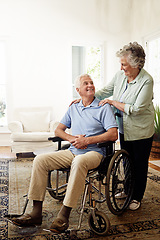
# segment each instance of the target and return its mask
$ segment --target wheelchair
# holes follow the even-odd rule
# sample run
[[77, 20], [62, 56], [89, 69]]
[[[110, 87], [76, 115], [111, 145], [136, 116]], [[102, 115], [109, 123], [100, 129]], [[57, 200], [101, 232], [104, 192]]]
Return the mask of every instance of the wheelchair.
[[[80, 216], [77, 230], [81, 229], [82, 218], [84, 212], [89, 213], [88, 221], [90, 229], [95, 233], [99, 235], [105, 235], [109, 230], [110, 226], [110, 222], [106, 214], [98, 209], [97, 206], [106, 201], [110, 212], [116, 215], [121, 215], [125, 210], [128, 206], [131, 200], [133, 190], [134, 182], [133, 165], [128, 153], [124, 149], [115, 151], [115, 142], [106, 142], [97, 144], [101, 148], [105, 148], [106, 153], [106, 157], [103, 158], [98, 168], [91, 170], [89, 170], [86, 179], [85, 187], [83, 195], [81, 202], [80, 212]], [[69, 176], [70, 168], [62, 168], [54, 171], [50, 171], [48, 175], [48, 184], [47, 189], [52, 197], [60, 201], [64, 198], [67, 186]], [[62, 148], [62, 141], [64, 140], [58, 137], [49, 138], [49, 140], [54, 142], [58, 142], [58, 150], [70, 147], [65, 145]], [[122, 199], [119, 195], [122, 193], [126, 193], [126, 197]], [[89, 205], [86, 208], [86, 202]], [[89, 199], [87, 200], [87, 195]]]

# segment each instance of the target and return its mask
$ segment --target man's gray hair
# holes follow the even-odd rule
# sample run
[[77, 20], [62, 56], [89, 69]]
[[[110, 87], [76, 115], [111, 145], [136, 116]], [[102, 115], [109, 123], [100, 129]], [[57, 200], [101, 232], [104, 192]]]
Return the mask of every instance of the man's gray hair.
[[130, 67], [142, 69], [144, 65], [145, 61], [145, 55], [146, 57], [144, 50], [142, 46], [136, 42], [131, 43], [131, 41], [128, 45], [124, 45], [123, 48], [118, 51], [117, 50], [116, 56], [122, 58], [120, 57], [127, 56], [127, 59], [128, 63], [132, 66]]
[[75, 80], [75, 84], [74, 82], [75, 85], [75, 89], [80, 87], [80, 82], [81, 78], [86, 77], [90, 78], [92, 80], [91, 76], [88, 74], [83, 74], [79, 75]]

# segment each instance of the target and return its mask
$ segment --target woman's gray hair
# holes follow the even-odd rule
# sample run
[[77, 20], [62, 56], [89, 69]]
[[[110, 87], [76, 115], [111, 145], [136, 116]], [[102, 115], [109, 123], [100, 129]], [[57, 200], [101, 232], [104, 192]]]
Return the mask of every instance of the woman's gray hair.
[[128, 45], [124, 45], [123, 48], [118, 51], [117, 50], [116, 56], [119, 57], [127, 56], [128, 63], [132, 66], [130, 67], [142, 69], [144, 65], [145, 61], [145, 57], [146, 55], [142, 46], [136, 42], [131, 43], [131, 41]]
[[92, 80], [91, 76], [88, 74], [82, 74], [80, 75], [76, 78], [74, 83], [75, 85], [75, 89], [80, 87], [80, 82], [81, 78], [86, 77], [90, 78]]

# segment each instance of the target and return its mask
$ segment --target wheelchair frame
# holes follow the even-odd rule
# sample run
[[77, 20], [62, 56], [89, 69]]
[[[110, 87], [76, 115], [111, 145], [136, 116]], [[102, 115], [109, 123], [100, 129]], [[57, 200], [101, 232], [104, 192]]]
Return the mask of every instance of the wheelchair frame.
[[[84, 192], [81, 203], [80, 212], [80, 216], [78, 226], [74, 231], [79, 230], [81, 227], [83, 215], [84, 212], [89, 213], [88, 222], [90, 227], [92, 231], [99, 235], [105, 235], [109, 230], [110, 226], [110, 222], [107, 216], [104, 212], [98, 210], [97, 206], [106, 201], [109, 209], [113, 214], [118, 215], [122, 214], [128, 206], [130, 202], [132, 195], [134, 184], [133, 165], [128, 153], [124, 149], [115, 151], [115, 142], [107, 142], [98, 144], [99, 147], [105, 147], [106, 151], [106, 157], [103, 158], [97, 169], [89, 170], [87, 175]], [[53, 176], [54, 171], [50, 171], [48, 175], [48, 185], [47, 189], [52, 197], [60, 201], [64, 198], [68, 180], [69, 176], [69, 169], [63, 169], [55, 170], [57, 176]], [[19, 217], [24, 214], [28, 203], [28, 198], [26, 198], [26, 202], [22, 214], [8, 214], [4, 216], [8, 221], [12, 223], [12, 218]], [[68, 148], [68, 145], [61, 148], [61, 142], [64, 140], [58, 137], [53, 137], [48, 139], [54, 142], [58, 142], [58, 150]], [[125, 198], [116, 197], [116, 195], [123, 192], [127, 193]], [[60, 171], [62, 174], [62, 181], [66, 180], [63, 184], [59, 185], [60, 180]], [[99, 182], [98, 187], [93, 184], [96, 179]], [[96, 192], [98, 194], [98, 198], [93, 197]], [[104, 185], [104, 192], [102, 192], [102, 188]], [[64, 173], [66, 173], [66, 177], [64, 179]], [[90, 200], [86, 201], [88, 195], [89, 199]], [[88, 207], [85, 206], [87, 201]], [[56, 183], [55, 187], [52, 183]], [[55, 179], [52, 178], [55, 177]]]
[[[109, 209], [113, 214], [118, 215], [122, 214], [128, 206], [130, 202], [132, 195], [134, 182], [133, 169], [133, 165], [128, 153], [124, 149], [115, 151], [115, 142], [107, 142], [103, 143], [99, 143], [98, 146], [101, 147], [105, 147], [106, 154], [98, 168], [88, 171], [84, 192], [82, 199], [80, 210], [80, 215], [79, 222], [77, 230], [80, 229], [84, 212], [90, 213], [88, 220], [89, 225], [92, 231], [99, 235], [104, 235], [108, 232], [110, 227], [110, 223], [108, 218], [106, 214], [102, 212], [97, 209], [97, 204], [101, 205], [100, 204], [106, 201]], [[64, 198], [68, 180], [69, 174], [70, 169], [66, 168], [56, 170], [56, 176], [53, 176], [54, 171], [50, 171], [48, 177], [48, 185], [47, 189], [52, 197], [60, 201]], [[53, 137], [48, 139], [54, 142], [58, 142], [58, 150], [68, 148], [68, 145], [63, 147], [61, 145], [63, 139], [57, 137]], [[126, 192], [126, 198], [120, 198], [115, 196], [122, 192]], [[96, 179], [99, 183], [98, 189], [93, 183]], [[98, 199], [95, 199], [93, 196], [95, 191], [98, 195]], [[89, 206], [87, 208], [85, 205], [88, 194], [89, 199], [87, 202]], [[102, 187], [103, 185], [106, 193], [102, 193]], [[64, 173], [66, 173], [65, 179], [64, 177]], [[53, 186], [54, 182], [57, 185]]]

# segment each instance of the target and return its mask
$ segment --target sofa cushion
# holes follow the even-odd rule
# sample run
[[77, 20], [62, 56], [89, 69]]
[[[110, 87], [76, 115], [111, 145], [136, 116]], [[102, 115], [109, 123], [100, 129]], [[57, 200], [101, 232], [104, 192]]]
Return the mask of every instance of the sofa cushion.
[[21, 122], [19, 121], [13, 121], [9, 123], [8, 126], [9, 130], [12, 132], [23, 132], [23, 127]]
[[44, 111], [40, 112], [20, 112], [20, 119], [22, 123], [24, 131], [25, 132], [45, 132], [49, 131], [50, 113], [49, 111]]
[[11, 137], [12, 141], [19, 142], [45, 142], [47, 141], [48, 143], [48, 138], [50, 137], [54, 137], [54, 133], [48, 132], [30, 132], [26, 133], [15, 133], [11, 134]]

